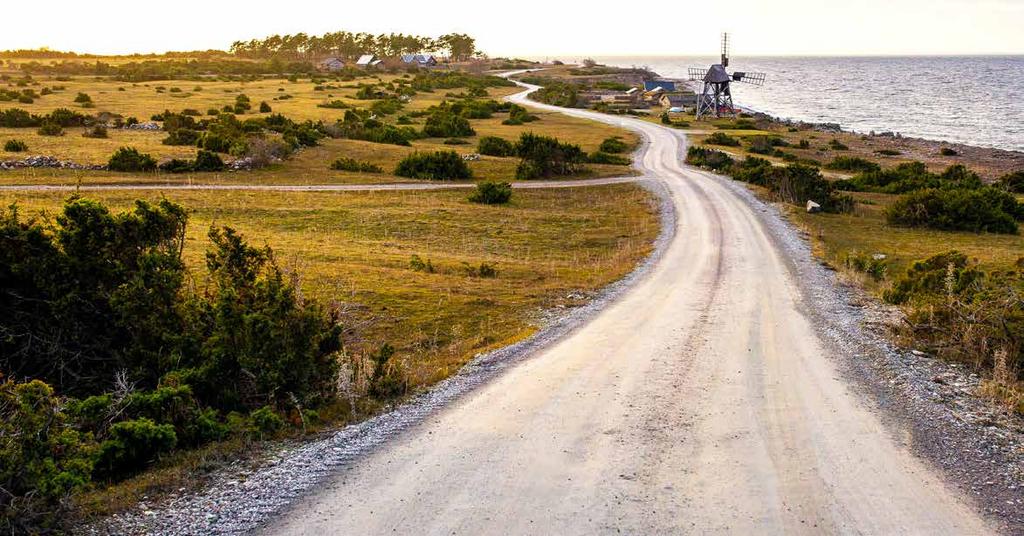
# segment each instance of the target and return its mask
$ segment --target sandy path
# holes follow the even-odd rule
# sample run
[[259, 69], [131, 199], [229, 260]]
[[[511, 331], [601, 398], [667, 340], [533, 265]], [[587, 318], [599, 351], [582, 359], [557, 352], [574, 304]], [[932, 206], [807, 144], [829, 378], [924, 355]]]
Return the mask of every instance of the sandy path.
[[565, 113], [626, 126], [643, 134], [648, 141], [641, 158], [643, 171], [666, 184], [678, 215], [675, 233], [658, 263], [643, 280], [583, 327], [346, 467], [263, 530], [270, 534], [639, 534], [726, 533], [983, 534], [990, 530], [983, 520], [929, 468], [895, 439], [842, 379], [802, 310], [804, 304], [789, 264], [749, 205], [718, 180], [681, 166], [682, 135], [651, 123], [572, 110]]

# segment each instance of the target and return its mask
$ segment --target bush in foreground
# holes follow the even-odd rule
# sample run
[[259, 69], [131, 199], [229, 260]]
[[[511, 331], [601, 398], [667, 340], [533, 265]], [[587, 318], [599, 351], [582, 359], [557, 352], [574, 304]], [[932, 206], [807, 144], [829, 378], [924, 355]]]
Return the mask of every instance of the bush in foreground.
[[733, 159], [725, 153], [720, 151], [696, 146], [690, 146], [687, 152], [686, 163], [695, 166], [721, 172], [727, 172], [734, 163]]
[[516, 145], [516, 151], [522, 160], [517, 168], [516, 178], [521, 180], [557, 176], [568, 176], [576, 174], [583, 170], [583, 165], [587, 159], [586, 154], [576, 145], [561, 142], [555, 138], [527, 133], [523, 133]]
[[151, 155], [139, 152], [137, 149], [130, 147], [122, 147], [115, 152], [110, 158], [108, 162], [108, 167], [111, 171], [126, 172], [139, 172], [156, 170], [157, 162]]
[[472, 178], [472, 173], [465, 161], [455, 151], [439, 151], [431, 153], [414, 153], [406, 157], [397, 165], [394, 174], [403, 177], [430, 180], [458, 180]]
[[603, 140], [598, 150], [605, 153], [618, 154], [626, 152], [629, 147], [620, 137], [616, 136]]
[[477, 184], [476, 191], [469, 196], [469, 201], [476, 203], [487, 204], [491, 205], [496, 204], [503, 204], [509, 202], [512, 196], [512, 187], [510, 183], [504, 182], [484, 181]]
[[705, 143], [716, 145], [734, 147], [739, 147], [741, 144], [739, 140], [728, 135], [722, 132], [715, 132], [706, 138]]

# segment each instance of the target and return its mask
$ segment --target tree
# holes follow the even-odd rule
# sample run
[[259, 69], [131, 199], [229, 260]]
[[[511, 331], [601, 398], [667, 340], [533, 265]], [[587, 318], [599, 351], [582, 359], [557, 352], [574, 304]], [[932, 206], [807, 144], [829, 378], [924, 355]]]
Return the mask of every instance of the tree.
[[444, 35], [438, 38], [438, 43], [442, 49], [446, 50], [450, 58], [456, 61], [463, 61], [471, 57], [476, 54], [475, 39], [468, 35], [452, 33]]

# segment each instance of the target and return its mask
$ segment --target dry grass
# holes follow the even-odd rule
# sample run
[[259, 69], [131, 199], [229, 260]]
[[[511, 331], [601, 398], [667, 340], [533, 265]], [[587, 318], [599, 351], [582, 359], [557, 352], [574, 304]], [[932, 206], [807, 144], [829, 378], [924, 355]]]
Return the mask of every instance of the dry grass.
[[[95, 184], [149, 182], [174, 183], [256, 183], [279, 184], [401, 182], [405, 180], [389, 174], [399, 160], [413, 151], [451, 149], [463, 154], [475, 152], [478, 137], [486, 135], [515, 139], [523, 132], [536, 132], [578, 144], [588, 152], [596, 150], [602, 140], [611, 136], [621, 136], [633, 145], [639, 141], [633, 133], [607, 125], [573, 118], [551, 112], [536, 112], [542, 120], [519, 126], [501, 125], [506, 114], [498, 114], [494, 118], [471, 121], [479, 135], [466, 139], [467, 145], [448, 146], [440, 139], [415, 140], [412, 148], [350, 140], [325, 140], [322, 146], [302, 151], [292, 159], [269, 169], [249, 173], [151, 174], [127, 174], [98, 171], [71, 172], [66, 170], [34, 169], [0, 171], [0, 184]], [[233, 103], [236, 96], [244, 93], [252, 100], [254, 111], [263, 100], [272, 107], [273, 113], [281, 113], [294, 120], [335, 121], [343, 117], [346, 110], [319, 108], [316, 104], [339, 99], [355, 107], [368, 107], [371, 101], [354, 99], [356, 83], [385, 83], [397, 79], [400, 75], [381, 75], [350, 82], [325, 81], [323, 91], [315, 90], [316, 84], [307, 79], [297, 82], [279, 79], [244, 82], [175, 80], [134, 84], [90, 77], [75, 77], [70, 81], [56, 81], [48, 77], [37, 77], [39, 86], [30, 86], [38, 92], [42, 87], [65, 86], [63, 90], [39, 98], [33, 104], [1, 103], [0, 108], [19, 107], [40, 115], [64, 106], [87, 114], [105, 111], [145, 120], [165, 110], [178, 111], [191, 107], [201, 113]], [[83, 164], [104, 164], [119, 146], [133, 146], [160, 159], [189, 157], [195, 154], [195, 148], [168, 146], [160, 143], [167, 133], [109, 129], [107, 140], [81, 137], [82, 129], [68, 129], [64, 137], [39, 136], [34, 129], [0, 128], [0, 143], [13, 138], [25, 141], [30, 149], [24, 153], [0, 153], [0, 159], [21, 158], [31, 155], [46, 155]], [[470, 165], [478, 179], [513, 180], [517, 159], [486, 157]], [[371, 162], [382, 167], [386, 173], [379, 175], [329, 171], [329, 163], [342, 156]], [[416, 94], [404, 110], [391, 117], [439, 104], [448, 92], [459, 93], [461, 89]], [[590, 176], [615, 176], [632, 174], [632, 169], [622, 166], [592, 165]], [[91, 95], [95, 106], [86, 110], [73, 101], [79, 91]], [[512, 87], [489, 88], [489, 98], [497, 99], [520, 90]], [[264, 116], [268, 114], [249, 113], [240, 118]], [[420, 128], [423, 119], [418, 119], [413, 126]], [[291, 96], [286, 100], [273, 100], [285, 95]], [[173, 94], [171, 88], [181, 89]]]

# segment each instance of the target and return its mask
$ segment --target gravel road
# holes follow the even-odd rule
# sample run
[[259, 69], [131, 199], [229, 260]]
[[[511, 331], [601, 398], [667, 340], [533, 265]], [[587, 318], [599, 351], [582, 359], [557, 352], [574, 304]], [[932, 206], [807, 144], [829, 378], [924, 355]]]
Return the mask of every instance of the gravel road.
[[674, 231], [650, 272], [583, 326], [341, 468], [261, 530], [267, 534], [594, 534], [764, 533], [985, 534], [992, 529], [971, 504], [910, 449], [857, 394], [829, 354], [836, 349], [814, 326], [796, 267], [753, 200], [722, 180], [680, 165], [686, 140], [676, 132], [647, 122], [571, 109], [568, 114], [621, 125], [641, 133], [648, 140], [640, 160], [645, 174], [662, 182], [675, 209]]

